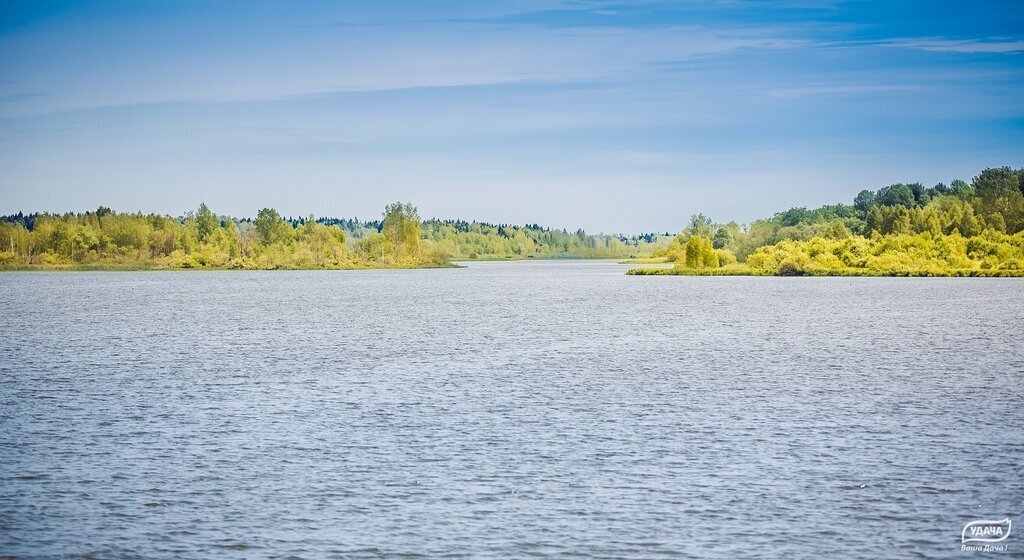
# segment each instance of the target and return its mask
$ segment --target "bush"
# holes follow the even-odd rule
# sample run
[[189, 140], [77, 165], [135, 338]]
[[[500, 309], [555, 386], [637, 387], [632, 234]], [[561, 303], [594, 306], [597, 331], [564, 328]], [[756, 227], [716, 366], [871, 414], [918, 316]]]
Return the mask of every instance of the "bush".
[[776, 274], [780, 276], [800, 276], [805, 273], [809, 260], [806, 255], [800, 254], [796, 254], [788, 256], [780, 262]]
[[718, 258], [719, 266], [723, 267], [731, 265], [737, 263], [737, 257], [730, 251], [726, 249], [716, 249], [715, 252]]

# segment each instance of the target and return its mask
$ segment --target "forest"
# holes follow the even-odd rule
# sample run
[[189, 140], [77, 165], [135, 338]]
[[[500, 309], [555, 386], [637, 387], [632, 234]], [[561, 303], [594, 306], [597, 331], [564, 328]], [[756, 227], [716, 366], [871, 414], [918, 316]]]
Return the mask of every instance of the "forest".
[[634, 236], [598, 235], [547, 228], [534, 224], [520, 226], [451, 220], [422, 220], [412, 204], [395, 203], [386, 207], [381, 219], [365, 222], [355, 219], [282, 217], [275, 209], [261, 209], [255, 218], [235, 218], [215, 214], [205, 203], [184, 216], [116, 212], [104, 207], [83, 213], [13, 215], [0, 217], [0, 269], [335, 269], [443, 267], [458, 259], [567, 258], [625, 258], [651, 255], [654, 250], [666, 247], [672, 237], [669, 233], [654, 233]]
[[628, 273], [642, 275], [762, 275], [903, 276], [1024, 276], [1024, 168], [1001, 167], [984, 169], [968, 183], [960, 179], [926, 188], [919, 183], [889, 185], [876, 191], [862, 190], [850, 204], [827, 205], [817, 209], [793, 208], [744, 226], [733, 223], [718, 224], [702, 214], [692, 216], [688, 226], [671, 240], [666, 248], [654, 251], [653, 256], [674, 265], [670, 268], [637, 268]]
[[252, 219], [241, 220], [217, 215], [204, 204], [182, 217], [135, 213], [119, 213], [104, 207], [83, 213], [17, 215], [0, 218], [0, 267], [11, 269], [189, 269], [212, 268], [237, 269], [346, 269], [392, 267], [426, 267], [447, 266], [447, 258], [424, 247], [420, 238], [420, 221], [415, 208], [408, 204], [397, 203], [387, 206], [377, 231], [353, 241], [343, 227], [312, 219], [285, 219], [274, 209], [264, 208]]
[[204, 204], [183, 216], [117, 212], [105, 207], [82, 213], [13, 215], [0, 217], [0, 269], [340, 269], [445, 267], [455, 260], [549, 258], [611, 258], [672, 264], [670, 268], [636, 268], [630, 274], [750, 275], [1024, 276], [1024, 168], [1001, 167], [982, 170], [970, 183], [962, 180], [926, 187], [919, 183], [898, 183], [873, 191], [864, 189], [848, 204], [827, 205], [816, 209], [792, 208], [749, 224], [717, 223], [703, 214], [693, 215], [679, 234], [651, 233], [630, 236], [598, 234], [542, 227], [536, 224], [516, 225], [421, 218], [412, 204], [388, 204], [380, 219], [369, 221], [308, 216], [303, 218], [284, 217], [271, 207], [260, 210], [254, 219], [218, 215]]

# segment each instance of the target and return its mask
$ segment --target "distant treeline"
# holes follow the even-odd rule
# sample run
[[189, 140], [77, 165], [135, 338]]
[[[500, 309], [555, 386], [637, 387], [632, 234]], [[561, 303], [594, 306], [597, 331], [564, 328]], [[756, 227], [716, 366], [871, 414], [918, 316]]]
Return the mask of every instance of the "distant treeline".
[[415, 206], [398, 203], [387, 206], [381, 220], [323, 218], [284, 218], [274, 209], [265, 208], [254, 218], [235, 218], [217, 215], [204, 204], [184, 216], [116, 212], [103, 206], [91, 212], [56, 214], [19, 214], [0, 217], [0, 268], [218, 268], [273, 269], [413, 267], [444, 266], [452, 259], [583, 257], [623, 258], [650, 255], [653, 250], [666, 246], [671, 237], [668, 233], [633, 236], [592, 235], [580, 230], [572, 233], [531, 224], [521, 226], [452, 220], [421, 220]]
[[672, 237], [669, 233], [659, 234], [654, 233], [630, 236], [595, 234], [588, 234], [580, 228], [574, 232], [541, 227], [535, 224], [523, 226], [490, 224], [457, 220], [430, 220], [423, 223], [423, 239], [435, 250], [457, 259], [496, 258], [555, 258], [623, 258], [649, 256], [653, 251], [666, 246]]
[[677, 264], [673, 270], [638, 270], [636, 274], [728, 274], [829, 275], [942, 275], [1009, 276], [1024, 275], [1024, 168], [986, 168], [969, 183], [960, 179], [927, 187], [919, 183], [893, 184], [874, 191], [862, 190], [850, 204], [826, 205], [816, 209], [792, 208], [742, 227], [734, 222], [719, 224], [701, 214], [692, 217], [688, 226], [663, 249], [654, 254]]
[[986, 168], [969, 183], [959, 180], [927, 187], [919, 183], [893, 184], [875, 191], [863, 190], [848, 204], [826, 205], [816, 209], [792, 208], [748, 225], [717, 223], [702, 214], [694, 215], [680, 234], [605, 235], [528, 225], [493, 224], [460, 220], [421, 220], [415, 206], [398, 203], [387, 206], [380, 220], [325, 218], [283, 218], [275, 209], [261, 209], [255, 218], [235, 218], [217, 215], [204, 204], [184, 216], [116, 212], [104, 207], [85, 213], [15, 215], [0, 217], [0, 268], [353, 268], [446, 266], [452, 259], [657, 257], [676, 264], [674, 269], [639, 273], [719, 274], [1024, 275], [1024, 169]]
[[[428, 219], [421, 223], [422, 238], [427, 246], [454, 259], [551, 258], [559, 257], [574, 258], [625, 258], [650, 255], [654, 250], [664, 247], [673, 236], [669, 233], [647, 233], [629, 236], [623, 235], [589, 234], [580, 228], [574, 232], [532, 224], [518, 225], [459, 220]], [[380, 232], [383, 227], [383, 220], [361, 222], [357, 219], [318, 218], [317, 222], [342, 228], [349, 236], [358, 239]], [[302, 220], [295, 222], [297, 228]]]

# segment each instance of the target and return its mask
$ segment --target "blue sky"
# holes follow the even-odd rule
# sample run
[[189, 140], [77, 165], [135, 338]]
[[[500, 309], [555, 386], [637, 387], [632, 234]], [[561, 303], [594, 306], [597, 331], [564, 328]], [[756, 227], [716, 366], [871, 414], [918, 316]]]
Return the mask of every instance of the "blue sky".
[[849, 201], [859, 190], [904, 181], [938, 182], [970, 177], [985, 166], [1024, 166], [1024, 6], [1021, 2], [905, 1], [900, 2], [784, 1], [607, 2], [582, 0], [349, 2], [178, 1], [52, 2], [4, 0], [0, 5], [0, 212], [90, 210], [101, 204], [122, 210], [179, 214], [205, 201], [216, 211], [245, 217], [268, 205], [286, 214], [376, 217], [388, 201], [412, 201], [423, 215], [619, 232], [678, 231], [693, 212], [743, 223], [786, 208]]

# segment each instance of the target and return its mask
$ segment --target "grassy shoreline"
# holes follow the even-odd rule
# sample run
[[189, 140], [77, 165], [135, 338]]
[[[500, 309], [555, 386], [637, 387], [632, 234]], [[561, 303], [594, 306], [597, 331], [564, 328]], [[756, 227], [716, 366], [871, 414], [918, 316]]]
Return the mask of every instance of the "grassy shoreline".
[[619, 261], [619, 264], [625, 264], [629, 265], [636, 264], [671, 264], [667, 257], [639, 257]]
[[453, 258], [445, 263], [407, 263], [399, 264], [357, 263], [340, 266], [277, 266], [273, 267], [241, 266], [171, 266], [165, 263], [48, 263], [25, 265], [26, 264], [0, 266], [0, 272], [76, 272], [105, 271], [117, 272], [136, 271], [219, 271], [240, 270], [265, 271], [282, 270], [404, 270], [466, 268], [465, 264], [479, 262], [563, 261], [615, 261], [619, 264], [657, 264], [665, 259], [637, 259], [623, 260], [619, 257], [542, 256], [540, 257], [491, 257], [474, 259], [461, 257]]
[[28, 265], [0, 268], [0, 272], [164, 272], [175, 271], [190, 272], [213, 271], [347, 271], [370, 270], [407, 270], [464, 268], [466, 267], [453, 263], [442, 265], [433, 264], [421, 265], [410, 264], [396, 265], [374, 266], [316, 267], [293, 267], [283, 266], [268, 268], [248, 267], [250, 268], [208, 266], [200, 267], [173, 267], [161, 265], [102, 263], [90, 263], [86, 264], [58, 264]]
[[405, 263], [401, 264], [355, 263], [339, 266], [291, 266], [285, 265], [272, 267], [242, 266], [171, 266], [165, 263], [60, 263], [26, 264], [0, 266], [0, 272], [79, 272], [102, 271], [120, 272], [133, 271], [221, 271], [238, 270], [265, 271], [282, 270], [304, 271], [311, 270], [404, 270], [466, 268], [465, 264], [458, 263], [491, 262], [550, 261], [614, 260], [619, 264], [655, 264], [665, 259], [632, 259], [623, 261], [621, 257], [533, 256], [529, 257], [491, 257], [474, 259], [461, 257], [453, 258], [445, 263]]
[[738, 265], [711, 269], [702, 269], [678, 267], [668, 268], [638, 268], [627, 271], [627, 275], [644, 276], [761, 276], [784, 277], [802, 276], [813, 277], [1011, 277], [1015, 278], [1024, 277], [1024, 270], [951, 269], [946, 271], [930, 270], [876, 270], [852, 268], [825, 270], [784, 275], [761, 272], [744, 265]]
[[649, 262], [647, 258], [633, 258], [621, 256], [580, 256], [561, 254], [554, 255], [532, 256], [534, 255], [520, 256], [480, 256], [476, 258], [461, 256], [450, 258], [454, 262], [495, 262], [518, 261], [552, 261], [567, 260], [571, 261], [588, 260], [613, 260], [618, 262], [618, 264], [652, 264], [663, 261], [663, 259], [655, 259]]

